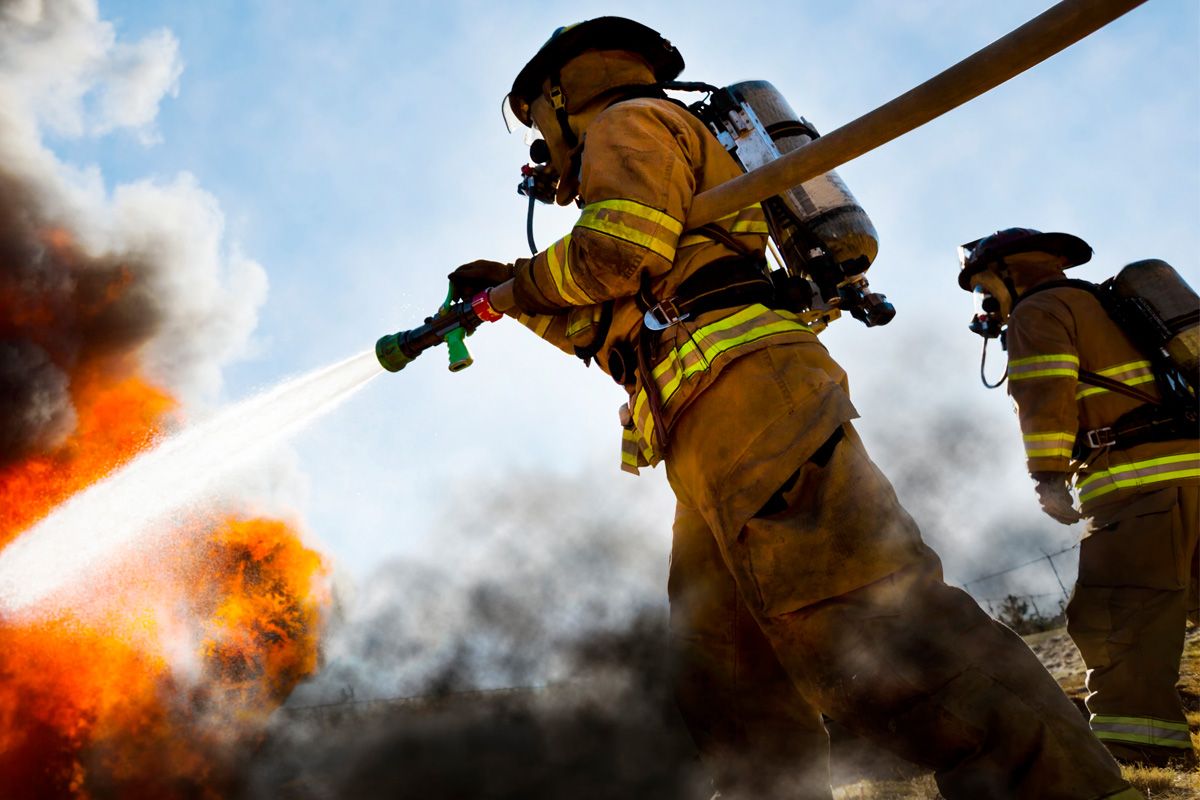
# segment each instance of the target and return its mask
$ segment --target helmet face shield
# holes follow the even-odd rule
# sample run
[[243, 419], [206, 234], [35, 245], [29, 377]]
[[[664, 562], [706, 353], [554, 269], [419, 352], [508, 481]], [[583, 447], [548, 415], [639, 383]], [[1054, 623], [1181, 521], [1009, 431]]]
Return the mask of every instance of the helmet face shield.
[[524, 121], [530, 119], [528, 103], [519, 98], [515, 98], [511, 94], [505, 96], [502, 100], [502, 117], [508, 134], [530, 127], [533, 123]]
[[959, 246], [957, 251], [960, 265], [960, 268], [966, 268], [973, 259], [976, 249], [983, 239], [981, 238]]

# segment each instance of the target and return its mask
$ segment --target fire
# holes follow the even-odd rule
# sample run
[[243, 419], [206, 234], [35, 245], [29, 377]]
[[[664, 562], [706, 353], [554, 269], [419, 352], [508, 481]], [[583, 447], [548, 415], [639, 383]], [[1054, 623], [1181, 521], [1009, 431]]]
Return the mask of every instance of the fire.
[[6, 468], [0, 466], [0, 499], [0, 545], [6, 544], [64, 500], [128, 461], [164, 430], [177, 410], [177, 403], [170, 395], [134, 375], [112, 379], [93, 369], [73, 378], [72, 395], [77, 414], [76, 429], [65, 443], [52, 452], [33, 456]]
[[[303, 545], [288, 523], [216, 511], [188, 520], [169, 551], [131, 554], [107, 574], [94, 576], [69, 609], [28, 620], [0, 620], [0, 788], [11, 797], [57, 796], [220, 797], [233, 793], [232, 768], [249, 749], [267, 717], [302, 679], [316, 671], [322, 615], [328, 604], [327, 566], [319, 554]], [[111, 364], [72, 376], [72, 395], [77, 415], [75, 431], [57, 448], [0, 469], [0, 545], [6, 544], [68, 497], [126, 462], [178, 421], [178, 404], [167, 392]]]

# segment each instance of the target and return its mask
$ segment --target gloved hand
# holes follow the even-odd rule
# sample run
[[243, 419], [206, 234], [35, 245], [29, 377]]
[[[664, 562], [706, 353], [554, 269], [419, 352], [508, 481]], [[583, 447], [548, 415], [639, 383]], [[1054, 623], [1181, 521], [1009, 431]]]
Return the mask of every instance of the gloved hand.
[[1033, 476], [1037, 482], [1035, 487], [1042, 509], [1046, 514], [1062, 524], [1072, 524], [1081, 520], [1081, 515], [1074, 507], [1074, 502], [1067, 483], [1068, 477], [1066, 473], [1051, 473], [1038, 473]]
[[452, 295], [454, 300], [466, 300], [513, 277], [513, 265], [487, 260], [477, 260], [459, 267], [448, 275], [452, 288]]

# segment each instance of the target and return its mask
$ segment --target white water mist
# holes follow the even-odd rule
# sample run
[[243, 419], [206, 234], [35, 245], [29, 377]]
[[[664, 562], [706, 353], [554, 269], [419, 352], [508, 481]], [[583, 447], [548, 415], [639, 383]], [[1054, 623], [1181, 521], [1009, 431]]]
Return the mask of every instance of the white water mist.
[[217, 479], [269, 450], [345, 400], [383, 372], [372, 350], [287, 381], [229, 407], [212, 417], [171, 436], [101, 481], [75, 495], [0, 551], [0, 613], [18, 613], [86, 576], [92, 568], [103, 566], [110, 557], [166, 521], [172, 513], [201, 501]]

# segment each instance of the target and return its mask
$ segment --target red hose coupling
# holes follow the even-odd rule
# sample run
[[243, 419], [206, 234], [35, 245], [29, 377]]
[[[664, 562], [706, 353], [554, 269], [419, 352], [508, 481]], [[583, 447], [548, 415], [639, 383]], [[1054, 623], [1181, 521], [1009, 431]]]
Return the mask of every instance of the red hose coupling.
[[489, 299], [488, 290], [479, 293], [472, 298], [470, 302], [472, 310], [481, 321], [486, 322], [494, 322], [500, 320], [504, 315], [495, 309], [491, 304]]

